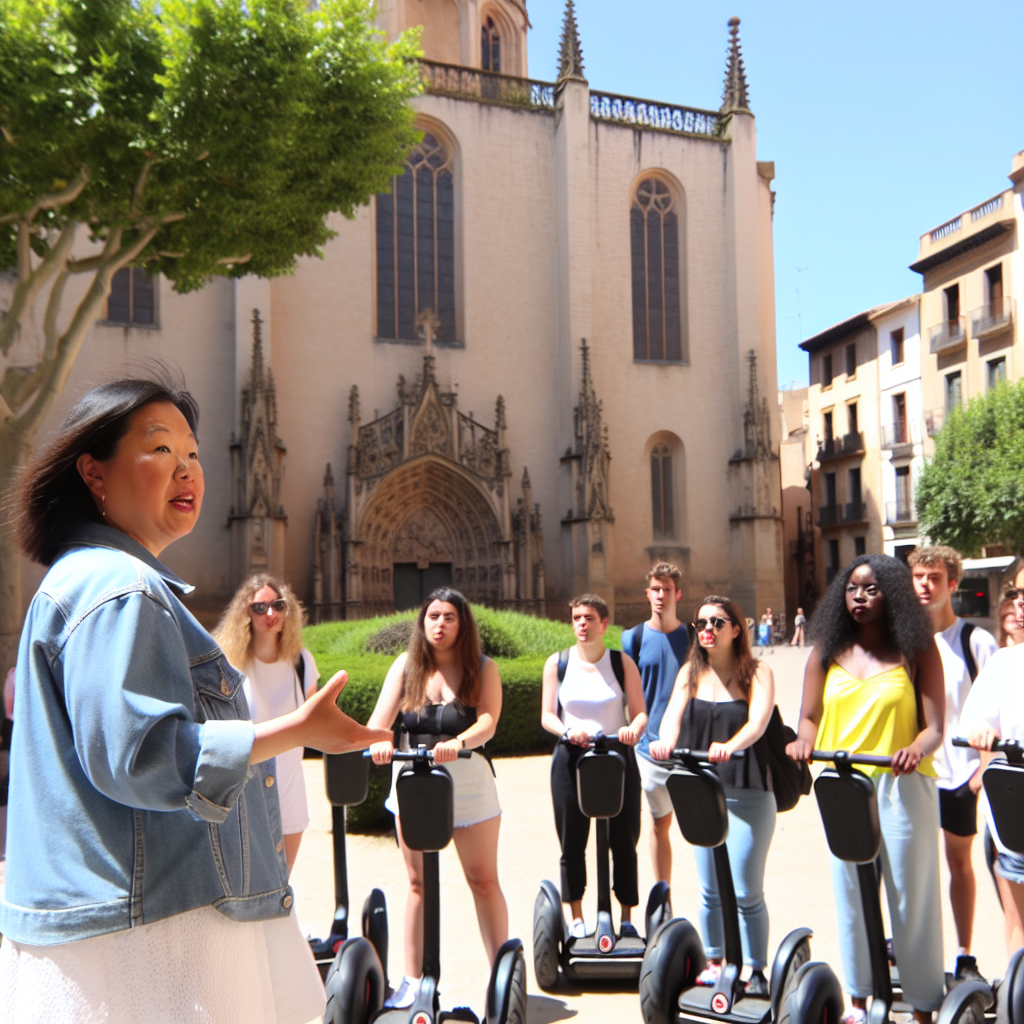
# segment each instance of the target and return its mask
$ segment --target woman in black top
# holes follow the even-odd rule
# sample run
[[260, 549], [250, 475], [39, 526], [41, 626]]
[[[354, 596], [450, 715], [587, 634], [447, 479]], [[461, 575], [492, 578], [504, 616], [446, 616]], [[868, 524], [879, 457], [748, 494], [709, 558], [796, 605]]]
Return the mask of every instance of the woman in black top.
[[[753, 658], [741, 611], [728, 597], [709, 596], [698, 606], [693, 621], [699, 643], [690, 645], [687, 659], [677, 677], [675, 689], [662, 720], [659, 740], [649, 746], [653, 760], [666, 760], [675, 746], [708, 750], [724, 784], [729, 815], [729, 834], [726, 842], [739, 908], [744, 961], [753, 970], [746, 986], [749, 994], [765, 995], [769, 921], [763, 893], [763, 883], [767, 854], [774, 830], [776, 803], [768, 784], [762, 738], [775, 704], [773, 671], [763, 662]], [[698, 979], [698, 984], [715, 985], [720, 975], [724, 941], [722, 917], [712, 849], [694, 848], [701, 893], [700, 921], [709, 965]], [[749, 750], [744, 759], [730, 760], [733, 752]]]
[[[400, 724], [401, 746], [407, 749], [422, 744], [434, 750], [436, 763], [446, 764], [454, 783], [454, 843], [473, 895], [484, 945], [491, 963], [508, 936], [508, 911], [497, 875], [497, 847], [501, 812], [491, 767], [482, 747], [493, 737], [501, 711], [502, 693], [497, 664], [482, 654], [473, 615], [463, 595], [452, 588], [439, 588], [431, 593], [417, 616], [408, 649], [392, 664], [369, 722], [380, 728]], [[410, 1006], [423, 968], [423, 856], [404, 844], [394, 787], [386, 805], [395, 815], [396, 829], [410, 881], [404, 928], [405, 977], [387, 1004], [395, 1007]], [[372, 744], [370, 751], [374, 764], [392, 763], [393, 741]], [[457, 760], [459, 750], [472, 748], [479, 756]]]

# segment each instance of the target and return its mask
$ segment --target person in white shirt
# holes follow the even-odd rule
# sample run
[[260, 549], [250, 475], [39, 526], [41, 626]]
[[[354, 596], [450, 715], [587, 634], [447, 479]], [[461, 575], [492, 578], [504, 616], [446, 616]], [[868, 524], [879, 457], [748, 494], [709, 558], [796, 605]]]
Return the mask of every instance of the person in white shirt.
[[[245, 675], [243, 688], [253, 722], [260, 723], [297, 710], [318, 688], [319, 673], [312, 654], [301, 647], [301, 633], [304, 622], [303, 608], [288, 585], [268, 573], [256, 573], [241, 585], [223, 614], [214, 635], [230, 662]], [[289, 875], [294, 865], [309, 817], [302, 763], [303, 747], [297, 747], [276, 756], [276, 764], [284, 849]]]
[[951, 741], [962, 732], [960, 717], [974, 680], [998, 646], [992, 634], [954, 615], [951, 599], [963, 575], [961, 556], [949, 546], [933, 546], [915, 549], [908, 558], [916, 594], [930, 616], [942, 662], [945, 682], [945, 713], [943, 744], [933, 757], [940, 802], [940, 818], [950, 879], [949, 894], [959, 945], [953, 972], [957, 979], [983, 980], [971, 951], [976, 895], [976, 881], [972, 864], [972, 843], [977, 830], [977, 795], [981, 784], [980, 757], [974, 750], [954, 747]]
[[[989, 660], [973, 686], [961, 712], [960, 731], [980, 753], [983, 768], [995, 755], [988, 753], [994, 740], [1001, 739], [1016, 739], [1024, 743], [1024, 646], [1019, 645], [997, 651]], [[1024, 856], [1011, 852], [1000, 840], [987, 801], [983, 797], [983, 807], [997, 850], [994, 868], [1001, 902], [1004, 908], [1004, 925], [1007, 951], [1011, 954], [1024, 944], [1024, 929], [1021, 924], [1024, 913]], [[1024, 590], [1017, 590], [1015, 596], [1018, 620], [1024, 627]]]

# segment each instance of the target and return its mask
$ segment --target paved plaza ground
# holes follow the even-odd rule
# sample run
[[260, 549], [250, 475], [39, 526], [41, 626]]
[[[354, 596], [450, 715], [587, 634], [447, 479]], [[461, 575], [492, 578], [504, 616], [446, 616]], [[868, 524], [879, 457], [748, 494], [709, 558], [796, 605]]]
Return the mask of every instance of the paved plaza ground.
[[[499, 857], [500, 878], [510, 909], [510, 933], [523, 939], [527, 955], [530, 1024], [542, 1024], [574, 1018], [579, 1024], [610, 1020], [639, 1021], [639, 1003], [635, 990], [564, 988], [555, 993], [543, 993], [536, 985], [532, 969], [532, 912], [539, 884], [544, 877], [558, 882], [559, 849], [552, 816], [549, 786], [549, 756], [501, 759], [496, 762], [497, 780], [503, 811]], [[778, 817], [766, 875], [766, 899], [771, 919], [770, 958], [788, 930], [803, 924], [814, 929], [813, 957], [830, 962], [841, 976], [826, 844], [815, 800], [804, 797], [795, 809]], [[441, 854], [442, 1000], [445, 1005], [467, 1004], [482, 1011], [488, 973], [472, 902], [452, 845]], [[324, 797], [322, 763], [304, 761], [312, 817], [292, 876], [300, 920], [320, 933], [326, 932], [333, 914], [331, 811]], [[406, 881], [400, 853], [392, 837], [349, 836], [349, 887], [356, 921], [364, 898], [373, 886], [383, 888], [389, 903], [391, 979], [403, 973], [402, 934]], [[1001, 914], [977, 841], [974, 845], [978, 890], [975, 949], [980, 968], [988, 976], [1000, 976], [1006, 965]], [[765, 655], [775, 671], [778, 703], [787, 723], [796, 723], [806, 650], [779, 648]], [[674, 826], [673, 908], [676, 914], [697, 920], [697, 889], [692, 852]], [[641, 904], [654, 881], [649, 853], [650, 825], [645, 811], [639, 850]], [[945, 889], [949, 879], [943, 862], [943, 924], [947, 969], [957, 948]], [[591, 882], [584, 905], [588, 925], [595, 917], [596, 870], [591, 856], [588, 872]]]

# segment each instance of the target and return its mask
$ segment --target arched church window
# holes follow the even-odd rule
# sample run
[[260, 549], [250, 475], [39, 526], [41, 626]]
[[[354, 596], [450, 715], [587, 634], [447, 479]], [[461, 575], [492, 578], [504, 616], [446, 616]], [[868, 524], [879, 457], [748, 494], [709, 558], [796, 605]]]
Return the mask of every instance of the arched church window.
[[656, 178], [648, 178], [641, 182], [636, 191], [630, 216], [631, 230], [634, 359], [648, 361], [681, 361], [683, 357], [680, 305], [680, 260], [678, 219], [672, 195], [666, 185]]
[[433, 309], [441, 319], [437, 341], [452, 343], [456, 342], [454, 260], [454, 193], [451, 155], [436, 136], [427, 132], [420, 145], [408, 156], [403, 174], [393, 179], [391, 192], [376, 195], [377, 282], [377, 336], [384, 339], [417, 340], [415, 321], [419, 313]]
[[500, 37], [498, 31], [492, 18], [488, 17], [484, 22], [481, 29], [481, 69], [495, 72], [501, 72]]
[[672, 455], [669, 447], [664, 444], [656, 444], [651, 451], [652, 521], [653, 535], [655, 539], [669, 539], [674, 537], [675, 530], [673, 500]]

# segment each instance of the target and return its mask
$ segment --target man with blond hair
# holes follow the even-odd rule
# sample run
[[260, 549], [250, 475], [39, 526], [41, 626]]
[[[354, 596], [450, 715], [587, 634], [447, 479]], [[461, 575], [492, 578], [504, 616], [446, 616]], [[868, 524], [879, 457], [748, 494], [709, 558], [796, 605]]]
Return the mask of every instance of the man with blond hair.
[[976, 883], [971, 856], [972, 843], [977, 830], [977, 795], [981, 785], [981, 767], [977, 750], [953, 747], [952, 740], [959, 735], [961, 711], [977, 674], [998, 646], [991, 634], [961, 619], [953, 612], [951, 600], [962, 576], [962, 562], [959, 554], [947, 545], [914, 549], [907, 561], [919, 601], [929, 613], [942, 660], [945, 680], [945, 719], [942, 745], [934, 756], [946, 859], [950, 870], [950, 898], [959, 944], [953, 972], [956, 979], [982, 979], [971, 950], [976, 893]]
[[648, 744], [658, 740], [661, 720], [671, 695], [679, 669], [685, 660], [688, 644], [688, 630], [677, 618], [676, 605], [681, 596], [682, 572], [675, 566], [665, 561], [652, 566], [647, 575], [646, 595], [651, 608], [650, 619], [622, 633], [622, 651], [631, 656], [640, 669], [648, 715], [647, 730], [637, 747], [637, 761], [653, 824], [651, 835], [651, 854], [655, 877], [671, 886], [672, 866], [671, 827], [673, 819], [672, 806], [665, 783], [668, 775], [667, 768], [651, 761]]

